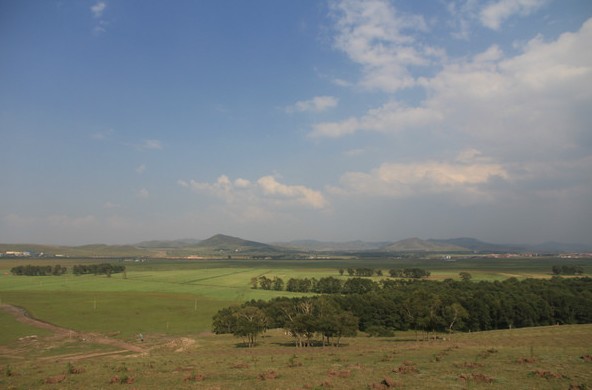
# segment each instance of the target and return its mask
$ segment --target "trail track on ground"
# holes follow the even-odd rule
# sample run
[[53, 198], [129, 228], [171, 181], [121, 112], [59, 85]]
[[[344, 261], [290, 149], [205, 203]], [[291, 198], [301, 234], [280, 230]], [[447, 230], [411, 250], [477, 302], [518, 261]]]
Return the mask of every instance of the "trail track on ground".
[[61, 327], [32, 317], [25, 309], [9, 304], [0, 304], [0, 309], [14, 317], [17, 321], [40, 329], [44, 329], [50, 331], [60, 338], [78, 339], [82, 342], [87, 342], [93, 344], [99, 344], [111, 346], [120, 349], [115, 351], [98, 353], [97, 352], [74, 354], [41, 358], [44, 360], [79, 360], [99, 356], [112, 355], [131, 352], [139, 354], [146, 354], [148, 350], [137, 345], [102, 335], [97, 333], [83, 332]]

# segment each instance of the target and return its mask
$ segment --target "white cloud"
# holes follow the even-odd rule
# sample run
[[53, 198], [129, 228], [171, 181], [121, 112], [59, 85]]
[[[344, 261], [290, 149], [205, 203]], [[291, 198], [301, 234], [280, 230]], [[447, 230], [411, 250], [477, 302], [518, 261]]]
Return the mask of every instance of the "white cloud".
[[101, 18], [107, 6], [107, 4], [103, 1], [98, 1], [98, 2], [91, 6], [91, 8], [90, 8], [92, 13], [95, 18]]
[[99, 141], [102, 141], [108, 138], [113, 134], [114, 130], [112, 129], [107, 129], [105, 130], [99, 131], [94, 133], [90, 135], [91, 139]]
[[257, 180], [257, 182], [264, 195], [289, 200], [293, 200], [299, 203], [316, 209], [320, 209], [326, 207], [326, 201], [323, 195], [319, 192], [300, 185], [291, 186], [280, 183], [272, 176], [265, 176]]
[[103, 15], [108, 4], [104, 1], [98, 1], [90, 7], [93, 16], [96, 20], [96, 23], [93, 29], [93, 34], [97, 36], [105, 32], [109, 22], [103, 19]]
[[430, 125], [442, 121], [442, 113], [429, 107], [407, 107], [398, 102], [394, 101], [385, 104], [379, 108], [371, 109], [361, 118], [352, 117], [339, 122], [324, 122], [313, 125], [313, 130], [309, 135], [312, 137], [326, 137], [335, 138], [350, 134], [359, 131], [372, 131], [388, 133], [397, 132]]
[[203, 182], [178, 180], [178, 184], [185, 188], [189, 188], [195, 192], [200, 193], [206, 193], [217, 197], [224, 200], [228, 204], [233, 204], [238, 207], [271, 207], [280, 209], [288, 207], [301, 206], [314, 209], [321, 209], [327, 207], [327, 201], [321, 192], [309, 188], [301, 185], [288, 185], [281, 183], [273, 176], [264, 176], [253, 182], [246, 179], [239, 178], [233, 181], [225, 175], [221, 175], [214, 183]]
[[138, 146], [139, 149], [148, 150], [158, 150], [162, 149], [162, 145], [161, 141], [154, 139], [148, 139], [146, 140], [145, 140], [140, 144]]
[[309, 100], [299, 101], [294, 104], [290, 106], [286, 107], [285, 111], [289, 113], [298, 112], [322, 112], [328, 109], [336, 107], [338, 104], [338, 99], [334, 97], [330, 96], [318, 96]]
[[496, 31], [500, 29], [505, 21], [513, 17], [518, 16], [524, 17], [533, 13], [547, 5], [552, 0], [493, 0], [489, 1], [469, 0], [451, 0], [445, 5], [451, 17], [447, 24], [453, 30], [451, 34], [455, 38], [468, 40], [476, 24]]
[[144, 164], [142, 164], [138, 166], [135, 170], [138, 174], [142, 174], [144, 173], [146, 169], [146, 165]]
[[538, 37], [530, 41], [519, 55], [508, 57], [496, 45], [471, 58], [449, 62], [435, 77], [418, 79], [418, 85], [424, 88], [428, 97], [416, 106], [408, 106], [392, 101], [367, 111], [364, 115], [333, 122], [316, 123], [309, 135], [315, 137], [340, 137], [361, 131], [388, 132], [393, 133], [410, 132], [427, 134], [435, 129], [451, 137], [462, 137], [468, 142], [491, 155], [521, 159], [567, 151], [578, 147], [578, 139], [585, 139], [589, 131], [589, 109], [592, 105], [592, 51], [587, 50], [592, 39], [592, 18], [576, 32], [562, 34], [556, 41], [544, 42]]
[[450, 33], [454, 38], [466, 40], [470, 38], [471, 29], [473, 20], [477, 17], [479, 4], [478, 0], [458, 0], [454, 1], [451, 1], [447, 3], [446, 7], [452, 18], [448, 22], [448, 26], [454, 30]]
[[109, 22], [103, 20], [99, 20], [98, 22], [93, 29], [93, 33], [96, 35], [102, 34], [103, 33], [107, 31], [106, 28], [109, 24]]
[[496, 0], [498, 1], [491, 2], [480, 11], [479, 18], [481, 22], [484, 26], [494, 30], [499, 30], [503, 22], [507, 19], [515, 15], [526, 16], [541, 8], [549, 2], [548, 0]]
[[577, 33], [565, 33], [553, 42], [546, 43], [537, 38], [532, 40], [525, 48], [523, 53], [512, 58], [507, 58], [495, 47], [476, 57], [471, 61], [448, 65], [440, 73], [425, 84], [430, 96], [422, 106], [440, 112], [443, 118], [439, 125], [453, 132], [471, 137], [473, 141], [499, 155], [512, 156], [516, 158], [531, 158], [536, 155], [563, 152], [577, 147], [578, 140], [589, 132], [589, 108], [592, 104], [592, 53], [587, 49], [592, 38], [592, 18]]
[[340, 180], [341, 186], [330, 188], [333, 194], [345, 195], [385, 196], [389, 197], [404, 198], [421, 195], [453, 192], [486, 199], [485, 193], [482, 187], [494, 178], [508, 180], [510, 176], [506, 169], [501, 165], [481, 156], [481, 152], [474, 150], [466, 150], [461, 152], [455, 160], [449, 161], [436, 161], [432, 160], [413, 163], [383, 163], [377, 168], [369, 172], [349, 172], [343, 175]]
[[137, 192], [136, 196], [141, 199], [146, 199], [150, 197], [150, 193], [149, 192], [146, 188], [142, 188]]
[[429, 27], [421, 15], [406, 14], [398, 11], [386, 0], [373, 0], [367, 1], [347, 0], [333, 3], [332, 8], [336, 18], [336, 27], [337, 33], [334, 44], [336, 48], [346, 53], [352, 61], [362, 66], [363, 72], [363, 78], [359, 84], [365, 88], [385, 90], [391, 92], [414, 86], [416, 81], [408, 67], [430, 65], [432, 58], [442, 56], [443, 52], [437, 48], [422, 44], [414, 35], [427, 31]]

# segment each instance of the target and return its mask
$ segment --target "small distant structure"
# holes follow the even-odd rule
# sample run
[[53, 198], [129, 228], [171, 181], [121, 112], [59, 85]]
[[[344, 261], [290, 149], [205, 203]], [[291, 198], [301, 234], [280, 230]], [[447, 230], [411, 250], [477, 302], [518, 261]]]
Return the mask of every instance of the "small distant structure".
[[6, 251], [4, 255], [4, 256], [9, 257], [31, 257], [31, 252], [27, 251]]

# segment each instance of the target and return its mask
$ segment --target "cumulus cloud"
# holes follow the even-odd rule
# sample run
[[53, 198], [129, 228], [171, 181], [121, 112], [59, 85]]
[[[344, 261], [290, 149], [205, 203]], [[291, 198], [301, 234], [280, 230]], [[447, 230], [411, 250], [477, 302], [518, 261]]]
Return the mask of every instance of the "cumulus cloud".
[[326, 137], [335, 138], [350, 134], [358, 131], [395, 132], [412, 129], [418, 127], [422, 127], [439, 122], [442, 118], [442, 113], [429, 107], [409, 107], [395, 101], [389, 102], [378, 108], [371, 109], [363, 116], [359, 118], [353, 117], [337, 122], [323, 122], [313, 125], [313, 130], [309, 135], [312, 137]]
[[334, 43], [335, 47], [347, 54], [352, 61], [362, 66], [363, 72], [363, 77], [360, 83], [363, 88], [384, 90], [390, 92], [414, 86], [416, 81], [408, 67], [429, 66], [433, 58], [443, 56], [443, 50], [422, 43], [415, 36], [428, 31], [428, 25], [421, 15], [403, 13], [395, 9], [388, 1], [380, 0], [359, 1], [355, 0], [348, 0], [333, 3], [332, 8], [336, 21], [336, 35]]
[[587, 48], [592, 36], [592, 18], [577, 33], [565, 33], [553, 42], [543, 42], [539, 37], [530, 41], [521, 54], [507, 59], [497, 48], [490, 49], [469, 62], [447, 65], [435, 78], [425, 81], [431, 97], [422, 106], [442, 113], [442, 120], [439, 125], [464, 134], [485, 147], [497, 149], [496, 153], [516, 156], [523, 154], [527, 156], [561, 152], [577, 147], [577, 139], [588, 132], [589, 122], [588, 108], [592, 103], [592, 55]]
[[488, 4], [480, 11], [479, 18], [483, 25], [493, 30], [499, 30], [504, 21], [514, 15], [526, 16], [546, 5], [550, 1], [546, 0], [498, 0]]
[[294, 104], [289, 106], [285, 108], [285, 111], [289, 113], [300, 112], [322, 112], [335, 107], [338, 105], [338, 99], [334, 97], [330, 96], [318, 96], [309, 100], [299, 101]]
[[101, 18], [107, 6], [107, 4], [103, 1], [99, 1], [94, 4], [90, 8], [92, 13], [95, 18]]
[[354, 195], [381, 196], [402, 198], [428, 194], [449, 193], [453, 192], [479, 196], [483, 198], [485, 194], [482, 187], [493, 179], [510, 179], [507, 171], [502, 165], [482, 156], [480, 152], [472, 149], [462, 151], [453, 161], [436, 161], [432, 160], [409, 163], [384, 163], [369, 172], [347, 172], [340, 179], [341, 186], [331, 188], [331, 192], [338, 195]]
[[188, 188], [198, 193], [204, 193], [212, 195], [224, 200], [227, 204], [235, 204], [239, 206], [266, 206], [280, 208], [298, 206], [302, 206], [313, 209], [321, 209], [327, 207], [327, 201], [321, 192], [309, 188], [301, 185], [289, 185], [281, 183], [273, 176], [264, 176], [253, 182], [246, 179], [240, 178], [232, 180], [226, 175], [222, 175], [213, 183], [191, 180], [187, 181], [179, 179], [178, 184], [184, 188]]
[[257, 180], [258, 185], [264, 195], [280, 199], [290, 200], [294, 200], [299, 203], [316, 209], [320, 209], [326, 207], [326, 201], [324, 196], [318, 191], [313, 190], [304, 186], [298, 185], [287, 185], [280, 183], [272, 176], [265, 176]]
[[467, 0], [451, 0], [445, 5], [451, 17], [447, 24], [452, 28], [451, 35], [456, 38], [468, 40], [470, 38], [475, 26], [481, 26], [495, 31], [499, 31], [505, 21], [513, 17], [525, 17], [541, 9], [552, 0], [495, 0], [489, 1]]
[[315, 137], [340, 137], [362, 131], [372, 131], [389, 133], [427, 131], [435, 128], [450, 135], [468, 137], [473, 144], [492, 153], [509, 155], [557, 152], [558, 148], [569, 149], [577, 146], [577, 140], [587, 134], [589, 127], [589, 108], [592, 104], [592, 52], [587, 49], [592, 38], [592, 18], [578, 32], [562, 34], [556, 41], [544, 42], [539, 36], [533, 39], [523, 48], [523, 52], [513, 57], [506, 56], [499, 47], [493, 46], [472, 58], [447, 63], [434, 77], [418, 79], [418, 84], [426, 90], [428, 97], [417, 106], [408, 106], [395, 101], [388, 102], [377, 108], [369, 109], [364, 115], [333, 122], [322, 122], [314, 125], [309, 135]]

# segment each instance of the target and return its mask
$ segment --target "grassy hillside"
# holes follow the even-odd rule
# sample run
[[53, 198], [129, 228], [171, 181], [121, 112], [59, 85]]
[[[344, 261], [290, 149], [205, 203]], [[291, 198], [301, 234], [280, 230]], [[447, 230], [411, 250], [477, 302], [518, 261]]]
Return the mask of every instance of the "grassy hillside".
[[[242, 348], [240, 338], [189, 333], [180, 338], [148, 333], [144, 342], [131, 341], [150, 350], [147, 355], [113, 354], [105, 356], [91, 354], [93, 341], [57, 340], [45, 336], [36, 341], [11, 341], [3, 351], [13, 353], [12, 358], [0, 357], [0, 386], [7, 388], [36, 388], [46, 382], [61, 381], [54, 385], [43, 385], [47, 388], [80, 388], [99, 389], [123, 382], [133, 384], [133, 388], [151, 389], [172, 388], [235, 389], [239, 388], [258, 389], [388, 389], [387, 384], [393, 388], [428, 389], [585, 389], [592, 385], [592, 372], [590, 359], [592, 340], [592, 325], [580, 325], [523, 329], [453, 335], [445, 340], [417, 341], [412, 333], [402, 333], [392, 338], [369, 338], [363, 335], [347, 339], [342, 347], [322, 347], [295, 348], [290, 338], [279, 331], [267, 332], [255, 348]], [[105, 354], [113, 351], [97, 345], [95, 351]]]

